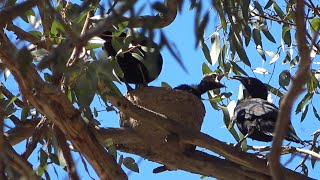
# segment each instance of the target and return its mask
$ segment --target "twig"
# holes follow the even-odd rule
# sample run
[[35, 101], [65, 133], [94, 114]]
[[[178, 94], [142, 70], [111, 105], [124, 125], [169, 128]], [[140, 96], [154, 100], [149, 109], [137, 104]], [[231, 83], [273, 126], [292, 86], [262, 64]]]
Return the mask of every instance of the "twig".
[[13, 115], [8, 116], [8, 117], [15, 125], [21, 122], [21, 120], [19, 118], [12, 114]]
[[[314, 150], [318, 147], [316, 147], [317, 138], [319, 137], [320, 133], [319, 129], [318, 131], [317, 131], [312, 135], [314, 135], [313, 142], [310, 148], [310, 151], [314, 152], [312, 151]], [[305, 163], [307, 159], [308, 159], [310, 155], [308, 154], [307, 154], [300, 163], [299, 166], [298, 165], [295, 169], [299, 168], [297, 167], [302, 167]]]
[[55, 126], [54, 125], [54, 129], [56, 136], [56, 137], [58, 141], [58, 145], [61, 149], [63, 156], [66, 161], [67, 169], [68, 175], [69, 173], [69, 178], [73, 180], [78, 180], [79, 178], [78, 174], [77, 174], [75, 165], [73, 160], [71, 154], [68, 143], [67, 142], [65, 136], [62, 131]]
[[[15, 96], [6, 88], [2, 82], [0, 82], [0, 90], [3, 95], [4, 95], [10, 100], [13, 98], [17, 97]], [[26, 107], [25, 105], [20, 99], [16, 98], [14, 101], [14, 102], [18, 107], [22, 108]]]
[[6, 179], [5, 172], [5, 163], [4, 158], [5, 160], [5, 154], [4, 149], [6, 149], [5, 146], [5, 136], [3, 136], [4, 132], [3, 133], [4, 127], [4, 123], [5, 113], [2, 111], [4, 111], [1, 107], [0, 109], [0, 178], [2, 179]]
[[[73, 50], [71, 55], [66, 65], [67, 67], [71, 67], [71, 66], [78, 61], [76, 61], [79, 57], [80, 52], [81, 54], [82, 47], [76, 46]], [[86, 17], [84, 25], [81, 32], [81, 35], [85, 33], [87, 30], [89, 26], [89, 22], [90, 18], [93, 14], [93, 11], [89, 11], [91, 12], [88, 12]]]
[[307, 45], [306, 37], [306, 31], [304, 17], [304, 1], [297, 1], [296, 12], [297, 36], [297, 40], [299, 53], [301, 57], [298, 70], [295, 77], [292, 80], [293, 82], [291, 87], [288, 92], [284, 95], [280, 104], [280, 112], [278, 116], [275, 133], [275, 137], [273, 139], [272, 147], [270, 157], [270, 170], [274, 179], [279, 180], [284, 179], [283, 174], [280, 169], [281, 167], [280, 161], [281, 149], [282, 142], [285, 135], [287, 131], [291, 115], [291, 110], [294, 102], [300, 93], [304, 90], [303, 88], [309, 76], [308, 76], [310, 69], [311, 60], [309, 55], [310, 51]]
[[27, 160], [36, 147], [40, 136], [41, 136], [43, 131], [45, 128], [46, 123], [46, 119], [44, 116], [40, 121], [38, 125], [35, 127], [34, 132], [32, 136], [32, 137], [31, 141], [27, 144], [27, 147], [25, 151], [22, 155], [22, 157], [26, 159]]
[[53, 22], [54, 18], [53, 19], [54, 15], [50, 10], [49, 6], [51, 6], [51, 3], [47, 0], [43, 0], [38, 6], [39, 12], [41, 19], [42, 26], [43, 28], [43, 32], [45, 40], [45, 50], [46, 48], [49, 52], [50, 51], [52, 46], [51, 45], [49, 37], [50, 36], [51, 26]]

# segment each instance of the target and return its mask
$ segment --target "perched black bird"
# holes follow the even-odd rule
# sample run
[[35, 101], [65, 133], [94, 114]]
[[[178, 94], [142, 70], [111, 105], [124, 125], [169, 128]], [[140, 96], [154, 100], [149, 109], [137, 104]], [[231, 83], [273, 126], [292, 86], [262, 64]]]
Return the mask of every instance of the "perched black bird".
[[[248, 96], [244, 99], [239, 102], [235, 108], [233, 117], [230, 123], [237, 123], [238, 128], [245, 137], [249, 137], [254, 140], [268, 142], [272, 141], [274, 134], [276, 123], [277, 118], [279, 110], [275, 105], [267, 101], [267, 96], [268, 94], [267, 89], [263, 83], [259, 80], [251, 77], [234, 76], [230, 79], [235, 79], [240, 81], [244, 86], [247, 92]], [[305, 144], [297, 135], [290, 121], [287, 134], [285, 137], [286, 140], [298, 143]]]
[[[120, 80], [126, 84], [129, 89], [131, 89], [128, 83], [146, 86], [150, 82], [156, 79], [159, 75], [162, 69], [163, 60], [157, 44], [150, 39], [136, 32], [129, 31], [131, 32], [128, 36], [127, 33], [123, 32], [117, 37], [113, 35], [111, 31], [106, 31], [99, 37], [106, 41], [103, 48], [109, 56], [114, 57], [121, 68], [122, 72], [115, 71], [116, 75]], [[121, 46], [117, 45], [117, 43], [124, 45], [122, 46], [129, 45], [126, 50], [121, 49]], [[117, 41], [112, 41], [113, 37]]]
[[181, 90], [189, 92], [193, 94], [199, 98], [201, 98], [201, 95], [210, 90], [211, 90], [224, 87], [226, 86], [219, 82], [221, 80], [223, 76], [219, 76], [218, 74], [212, 73], [204, 76], [201, 81], [198, 85], [189, 85], [183, 84], [178, 86], [173, 89], [176, 89]]

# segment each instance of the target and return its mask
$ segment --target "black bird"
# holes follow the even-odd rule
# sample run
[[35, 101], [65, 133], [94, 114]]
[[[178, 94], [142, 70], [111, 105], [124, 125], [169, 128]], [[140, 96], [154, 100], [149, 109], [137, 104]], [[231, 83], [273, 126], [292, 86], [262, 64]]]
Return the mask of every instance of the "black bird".
[[[125, 83], [128, 89], [133, 89], [127, 84], [130, 83], [137, 85], [142, 85], [146, 86], [150, 82], [156, 79], [159, 75], [162, 69], [163, 59], [159, 49], [158, 45], [150, 39], [136, 32], [131, 32], [130, 37], [126, 37], [127, 33], [123, 32], [117, 37], [113, 35], [111, 31], [106, 31], [99, 37], [106, 41], [103, 48], [106, 53], [110, 56], [114, 57], [119, 65], [122, 71], [121, 73], [115, 71], [116, 75], [121, 81]], [[125, 45], [129, 40], [130, 44], [128, 49], [122, 52], [121, 47], [113, 47], [115, 46], [112, 42], [113, 37], [118, 39], [117, 43]]]
[[[250, 77], [236, 76], [231, 77], [231, 79], [235, 79], [240, 81], [244, 86], [247, 92], [248, 96], [244, 99], [239, 102], [235, 108], [233, 117], [230, 123], [236, 123], [238, 128], [245, 137], [249, 137], [254, 140], [268, 142], [272, 141], [274, 134], [276, 123], [277, 117], [280, 109], [273, 104], [267, 101], [267, 97], [268, 93], [266, 86], [259, 80], [255, 78]], [[285, 137], [286, 140], [298, 143], [305, 144], [297, 135], [290, 121], [288, 131]]]
[[193, 94], [199, 98], [201, 98], [201, 95], [210, 90], [211, 90], [224, 87], [226, 86], [219, 82], [221, 80], [223, 76], [219, 76], [218, 74], [214, 73], [209, 73], [211, 74], [207, 74], [204, 76], [199, 84], [189, 85], [183, 84], [178, 86], [173, 89], [176, 89], [186, 91]]

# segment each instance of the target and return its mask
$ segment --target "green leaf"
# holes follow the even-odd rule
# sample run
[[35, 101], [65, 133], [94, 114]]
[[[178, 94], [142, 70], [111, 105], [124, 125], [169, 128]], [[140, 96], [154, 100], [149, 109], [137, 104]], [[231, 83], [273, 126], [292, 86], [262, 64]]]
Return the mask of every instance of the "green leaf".
[[55, 20], [54, 21], [52, 24], [51, 29], [50, 31], [52, 35], [53, 34], [55, 36], [59, 33], [63, 33], [64, 31], [63, 25], [59, 22], [61, 21]]
[[34, 11], [32, 10], [34, 9], [29, 9], [25, 14], [21, 15], [21, 18], [26, 22], [32, 24], [32, 20], [31, 23], [29, 20], [30, 16], [36, 17], [36, 15]]
[[211, 65], [214, 65], [218, 60], [221, 49], [220, 44], [220, 37], [218, 32], [214, 32], [212, 36], [211, 37], [211, 43], [212, 43], [210, 55], [211, 57]]
[[139, 168], [137, 164], [134, 159], [130, 157], [126, 157], [125, 159], [124, 157], [123, 164], [124, 166], [132, 171], [139, 173]]
[[43, 167], [47, 164], [48, 155], [47, 152], [45, 152], [41, 147], [40, 152], [40, 158], [39, 156], [40, 160], [40, 166]]
[[204, 54], [207, 61], [211, 64], [212, 64], [210, 53], [210, 51], [207, 45], [205, 44], [203, 39], [201, 39], [200, 42], [200, 46]]
[[13, 102], [17, 99], [19, 98], [16, 96], [12, 97], [11, 99], [5, 107], [6, 112], [7, 110], [11, 111], [10, 113], [11, 115], [14, 111], [14, 109]]
[[307, 93], [299, 103], [297, 106], [296, 110], [295, 111], [296, 115], [297, 114], [303, 110], [308, 102], [313, 96], [315, 94], [311, 93]]
[[26, 120], [29, 115], [29, 110], [27, 108], [23, 108], [21, 112], [21, 121], [22, 121]]
[[269, 63], [270, 65], [274, 63], [279, 59], [280, 55], [279, 53], [278, 53], [274, 55]]
[[117, 159], [117, 150], [115, 146], [116, 145], [112, 145], [107, 147], [108, 151], [108, 153], [112, 155], [114, 159]]
[[298, 54], [295, 58], [290, 61], [290, 68], [292, 69], [293, 68], [299, 63], [300, 59], [299, 55]]
[[282, 71], [279, 75], [279, 81], [278, 79], [279, 84], [283, 89], [287, 90], [286, 87], [287, 86], [290, 84], [291, 79], [291, 75], [289, 71], [287, 70]]
[[50, 153], [49, 152], [49, 157], [51, 161], [51, 162], [55, 163], [55, 164], [60, 166], [60, 163], [58, 158], [56, 154]]
[[197, 46], [200, 40], [200, 44], [202, 39], [203, 40], [204, 35], [204, 31], [208, 23], [209, 19], [209, 13], [206, 13], [204, 17], [201, 21], [197, 28], [196, 29], [196, 37], [197, 39], [196, 44]]
[[278, 91], [280, 90], [273, 87], [268, 84], [264, 84], [267, 88], [268, 91], [279, 97], [282, 97], [283, 95], [284, 94], [280, 91]]
[[275, 1], [273, 4], [273, 7], [277, 14], [280, 18], [280, 19], [284, 19], [284, 13]]
[[249, 25], [248, 25], [244, 27], [243, 32], [242, 30], [245, 39], [245, 43], [246, 47], [248, 46], [251, 40], [251, 29]]
[[89, 43], [84, 47], [87, 49], [95, 49], [103, 47], [103, 44], [95, 43]]
[[40, 39], [43, 35], [41, 31], [29, 31], [28, 33], [33, 36]]
[[259, 1], [254, 1], [254, 6], [258, 11], [260, 15], [264, 15], [264, 12], [261, 6], [258, 2]]
[[305, 118], [307, 114], [308, 110], [309, 104], [303, 109], [303, 111], [300, 122], [302, 122]]
[[161, 87], [169, 88], [172, 89], [172, 87], [166, 82], [161, 82]]
[[105, 139], [103, 143], [104, 145], [104, 146], [108, 147], [113, 145], [113, 141], [112, 138], [108, 138], [106, 139]]
[[291, 38], [290, 27], [287, 25], [283, 25], [282, 32], [282, 38], [283, 40], [287, 46], [291, 46]]
[[259, 74], [270, 74], [266, 69], [259, 67], [255, 69], [252, 71]]
[[320, 27], [320, 18], [313, 18], [310, 24], [311, 26], [311, 32], [313, 33], [319, 31]]
[[225, 18], [224, 13], [222, 6], [222, 3], [216, 3], [216, 7], [215, 7], [217, 12], [218, 12], [219, 15], [222, 28], [225, 30], [227, 29], [227, 23]]
[[4, 77], [5, 81], [8, 79], [11, 74], [11, 71], [6, 67], [4, 70]]
[[250, 67], [251, 67], [251, 64], [247, 55], [243, 47], [242, 42], [238, 36], [233, 32], [232, 39], [232, 44], [240, 58], [243, 63]]
[[203, 63], [202, 66], [202, 73], [204, 74], [208, 74], [212, 73], [212, 71], [206, 63]]
[[232, 69], [235, 74], [239, 74], [239, 72], [244, 75], [248, 76], [248, 74], [234, 62], [232, 61], [231, 60]]
[[316, 118], [320, 121], [320, 117], [317, 111], [317, 110], [313, 105], [313, 111]]
[[[212, 101], [209, 101], [212, 107], [216, 110], [220, 110], [220, 109], [217, 103]], [[206, 93], [208, 94], [208, 98], [211, 99], [215, 98], [213, 97], [215, 96], [211, 93]]]
[[264, 9], [268, 9], [274, 2], [274, 0], [269, 0], [265, 6]]
[[262, 44], [260, 30], [254, 29], [253, 30], [253, 38], [256, 45], [257, 47], [258, 45], [262, 46]]
[[291, 58], [289, 54], [287, 54], [282, 63], [285, 64], [291, 61]]
[[249, 10], [248, 12], [250, 4], [250, 0], [243, 0], [242, 3], [242, 12], [244, 20], [248, 20]]
[[257, 46], [256, 47], [257, 51], [263, 59], [265, 62], [266, 60], [266, 58], [265, 53], [261, 46], [259, 45]]
[[263, 33], [268, 40], [274, 43], [276, 43], [275, 39], [274, 38], [271, 33], [267, 30], [262, 30]]
[[77, 103], [79, 104], [80, 108], [82, 108], [89, 107], [95, 95], [95, 93], [97, 89], [97, 77], [92, 76], [88, 69], [88, 71], [82, 74], [76, 81], [74, 91], [78, 101]]
[[231, 101], [227, 107], [225, 106], [219, 106], [219, 107], [223, 112], [223, 117], [224, 123], [226, 127], [229, 127], [228, 129], [231, 134], [235, 139], [238, 143], [240, 140], [240, 139], [234, 127], [230, 127], [229, 126], [231, 122], [230, 110], [231, 111], [233, 112], [233, 108], [234, 109], [236, 104], [235, 101]]
[[191, 4], [189, 8], [189, 10], [193, 10], [197, 3], [197, 0], [191, 0]]

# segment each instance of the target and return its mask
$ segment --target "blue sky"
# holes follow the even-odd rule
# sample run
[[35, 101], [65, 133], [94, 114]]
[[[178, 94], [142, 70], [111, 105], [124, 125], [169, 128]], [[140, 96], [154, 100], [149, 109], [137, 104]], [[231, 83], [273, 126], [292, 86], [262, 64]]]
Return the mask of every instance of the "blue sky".
[[[163, 29], [169, 40], [174, 43], [179, 51], [184, 64], [189, 73], [184, 72], [166, 48], [161, 51], [164, 61], [163, 69], [161, 75], [153, 82], [149, 85], [156, 86], [161, 86], [161, 82], [167, 82], [173, 87], [182, 84], [189, 84], [198, 83], [202, 77], [202, 72], [201, 68], [202, 64], [207, 62], [200, 48], [195, 49], [194, 21], [195, 11], [189, 11], [190, 4], [186, 0], [182, 13], [179, 14], [173, 23]], [[202, 128], [202, 132], [206, 133], [220, 140], [231, 143], [235, 143], [235, 141], [224, 125], [222, 111], [217, 111], [212, 108], [208, 100], [203, 100], [207, 111]], [[165, 172], [158, 174], [153, 174], [152, 170], [161, 165], [143, 160], [139, 163], [140, 173], [131, 172], [127, 168], [123, 167], [126, 172], [130, 172], [129, 177], [129, 179], [185, 179], [189, 180], [200, 179], [200, 175], [190, 173], [182, 171]], [[292, 122], [299, 137], [304, 140], [313, 138], [310, 135], [320, 127], [320, 123], [313, 115], [312, 110], [309, 110], [306, 119], [300, 124], [301, 114], [295, 115], [294, 110], [292, 114]], [[251, 69], [241, 63], [237, 64], [244, 69], [250, 76], [255, 76], [264, 82], [269, 82], [274, 87], [279, 88], [278, 80], [278, 76], [282, 70], [288, 69], [288, 65], [281, 65], [284, 58], [283, 52], [276, 64], [273, 77], [269, 73], [268, 75], [254, 74]], [[268, 65], [271, 58], [267, 55], [267, 61], [263, 63], [261, 56], [258, 54], [252, 41], [246, 51], [254, 69], [258, 67], [262, 67], [272, 72], [274, 65]], [[100, 112], [98, 119], [104, 127], [119, 127], [118, 117], [115, 113]], [[277, 44], [273, 44], [263, 39], [264, 50], [276, 51], [280, 44], [281, 34], [278, 25], [274, 23], [270, 32], [275, 37]], [[225, 79], [221, 79], [227, 87], [220, 92], [233, 92], [231, 98], [223, 102], [226, 104], [231, 100], [237, 100], [239, 84], [239, 82]], [[219, 23], [219, 19], [212, 10], [209, 24], [205, 33], [205, 37], [209, 39], [210, 35], [216, 30], [216, 27]], [[81, 160], [76, 153], [74, 158], [78, 168], [79, 175], [84, 179], [89, 178], [82, 164]], [[18, 92], [11, 76], [5, 84], [16, 93]], [[295, 168], [302, 159], [299, 157], [295, 157], [292, 162], [288, 164], [288, 168]], [[315, 170], [309, 169], [310, 176], [315, 178], [319, 176], [316, 171], [320, 172], [319, 166], [316, 165]], [[67, 179], [67, 175], [56, 165], [56, 169], [59, 175], [59, 179]], [[28, 161], [36, 162], [32, 164], [37, 165], [37, 153], [35, 151]], [[270, 143], [264, 143], [248, 140], [249, 145], [270, 145]], [[14, 147], [20, 153], [25, 149], [25, 142]], [[132, 157], [137, 161], [141, 158], [134, 155], [118, 152], [118, 154], [122, 154], [126, 157]], [[91, 107], [103, 109], [96, 98]], [[57, 178], [51, 165], [48, 170], [52, 179]], [[279, 98], [273, 96], [273, 102], [278, 105]], [[117, 84], [123, 93], [126, 86]], [[90, 167], [90, 174], [96, 179], [97, 177]], [[320, 102], [314, 101], [315, 107], [320, 107]], [[208, 3], [203, 9], [207, 11], [210, 7]], [[216, 69], [218, 65], [210, 66], [212, 70]], [[298, 144], [292, 143], [293, 146], [300, 147]], [[315, 69], [320, 68], [316, 65], [312, 65]], [[203, 95], [203, 99], [207, 99], [207, 95]], [[284, 162], [290, 156], [285, 156]], [[208, 45], [210, 48], [210, 40], [208, 40]], [[292, 69], [291, 72], [294, 73], [296, 69]], [[5, 79], [1, 77], [2, 83]], [[311, 162], [307, 162], [308, 167]], [[150, 12], [146, 9], [146, 13]], [[285, 141], [285, 144], [289, 142]]]

